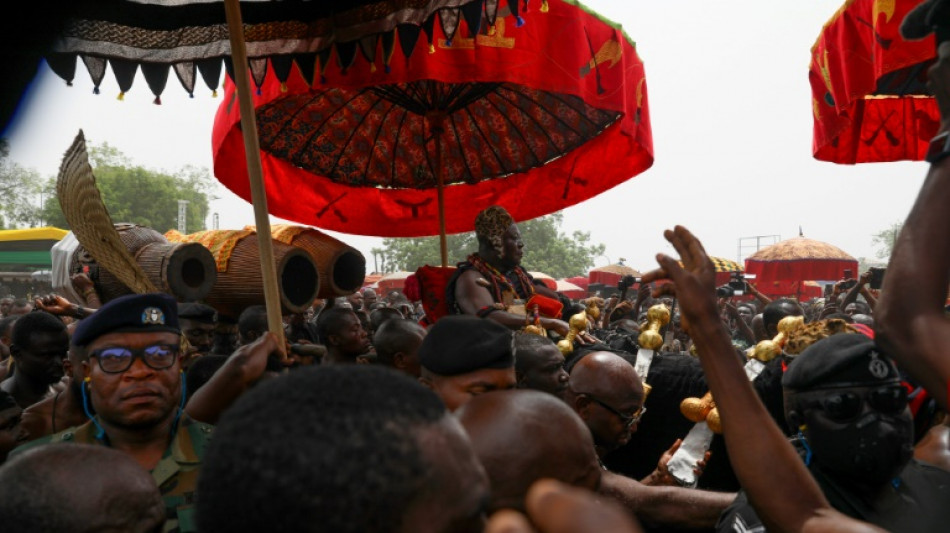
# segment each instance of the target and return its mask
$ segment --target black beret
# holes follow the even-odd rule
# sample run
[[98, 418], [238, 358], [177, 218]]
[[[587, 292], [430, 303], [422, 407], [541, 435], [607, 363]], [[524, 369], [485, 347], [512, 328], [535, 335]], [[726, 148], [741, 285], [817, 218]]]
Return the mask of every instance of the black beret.
[[887, 382], [900, 382], [900, 377], [897, 369], [892, 361], [878, 350], [874, 342], [865, 335], [841, 333], [822, 339], [807, 348], [790, 363], [782, 379], [783, 388], [802, 391], [832, 385], [870, 385]]
[[430, 327], [418, 351], [421, 366], [437, 375], [448, 376], [463, 374], [485, 368], [501, 369], [514, 367], [511, 330], [490, 319], [483, 319], [468, 315], [445, 316]]
[[178, 319], [187, 319], [210, 323], [214, 322], [216, 310], [214, 308], [204, 304], [193, 302], [177, 303]]
[[108, 302], [90, 316], [80, 321], [72, 336], [72, 344], [80, 347], [85, 346], [104, 334], [115, 332], [169, 332], [180, 333], [176, 300], [166, 293], [148, 293], [122, 296]]

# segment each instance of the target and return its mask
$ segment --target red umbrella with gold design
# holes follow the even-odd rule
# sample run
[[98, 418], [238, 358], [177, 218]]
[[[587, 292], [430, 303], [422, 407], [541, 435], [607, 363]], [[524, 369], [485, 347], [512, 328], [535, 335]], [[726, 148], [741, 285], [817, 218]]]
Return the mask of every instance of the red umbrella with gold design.
[[932, 137], [937, 133], [940, 119], [936, 102], [926, 86], [928, 68], [936, 56], [933, 36], [917, 41], [905, 41], [900, 34], [900, 26], [906, 15], [919, 4], [920, 0], [848, 0], [825, 25], [812, 49], [809, 79], [811, 85], [814, 122], [813, 154], [816, 159], [845, 164], [907, 160], [923, 160]]

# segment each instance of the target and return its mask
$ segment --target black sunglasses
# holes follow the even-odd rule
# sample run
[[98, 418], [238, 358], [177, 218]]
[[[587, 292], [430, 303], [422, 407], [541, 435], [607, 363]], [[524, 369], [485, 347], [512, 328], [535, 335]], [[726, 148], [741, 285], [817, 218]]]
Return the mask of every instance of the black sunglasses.
[[646, 411], [645, 405], [641, 407], [631, 415], [626, 415], [602, 401], [588, 394], [585, 394], [588, 398], [607, 410], [618, 416], [625, 427], [629, 427], [639, 423]]
[[173, 366], [180, 353], [180, 346], [176, 344], [155, 344], [139, 349], [135, 349], [124, 347], [108, 347], [95, 350], [89, 355], [97, 358], [100, 369], [107, 373], [122, 373], [130, 368], [135, 358], [139, 357], [149, 367], [155, 370], [163, 370]]
[[891, 385], [872, 389], [852, 389], [831, 394], [822, 391], [823, 397], [807, 402], [805, 407], [817, 407], [824, 411], [825, 416], [836, 423], [846, 423], [856, 418], [863, 412], [865, 402], [881, 413], [894, 416], [901, 414], [908, 405], [907, 390], [901, 385]]

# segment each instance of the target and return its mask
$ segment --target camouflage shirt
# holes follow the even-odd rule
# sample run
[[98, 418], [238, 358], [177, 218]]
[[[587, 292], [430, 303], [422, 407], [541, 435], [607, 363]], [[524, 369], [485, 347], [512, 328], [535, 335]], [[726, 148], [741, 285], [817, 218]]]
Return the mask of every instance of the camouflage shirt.
[[[213, 429], [212, 425], [196, 421], [183, 414], [177, 424], [175, 430], [175, 435], [160, 461], [150, 472], [160, 490], [166, 509], [166, 521], [163, 531], [185, 533], [198, 531], [195, 516], [195, 493], [199, 469]], [[75, 443], [101, 445], [109, 445], [107, 439], [103, 441], [96, 438], [97, 428], [91, 421], [79, 426], [75, 427], [32, 441], [17, 448], [10, 453], [11, 457], [36, 446], [52, 443]]]

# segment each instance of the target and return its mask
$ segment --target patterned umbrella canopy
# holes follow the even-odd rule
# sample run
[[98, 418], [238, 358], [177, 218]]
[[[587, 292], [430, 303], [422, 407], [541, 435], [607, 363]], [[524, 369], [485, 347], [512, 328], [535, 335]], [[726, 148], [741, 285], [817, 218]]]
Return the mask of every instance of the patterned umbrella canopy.
[[[56, 73], [71, 81], [78, 56], [83, 60], [94, 80], [101, 80], [109, 63], [124, 94], [129, 88], [137, 70], [141, 69], [159, 104], [171, 66], [187, 91], [192, 92], [199, 71], [212, 89], [217, 86], [220, 68], [230, 54], [239, 89], [236, 108], [245, 108], [244, 141], [254, 148], [257, 144], [248, 78], [259, 84], [276, 76], [265, 76], [269, 63], [278, 79], [296, 66], [301, 75], [313, 74], [316, 58], [329, 59], [335, 51], [340, 62], [352, 57], [358, 47], [373, 62], [379, 40], [385, 53], [398, 25], [424, 32], [431, 38], [436, 20], [450, 39], [462, 20], [473, 20], [460, 11], [466, 0], [355, 0], [328, 2], [309, 0], [78, 0], [74, 2], [24, 5], [19, 12], [49, 12], [40, 26], [31, 19], [22, 24], [28, 37], [18, 44], [33, 54], [42, 53]], [[278, 299], [277, 282], [270, 239], [260, 237], [261, 270], [267, 303], [269, 328], [280, 337], [283, 331]], [[265, 190], [256, 154], [251, 154], [250, 171], [241, 175], [250, 200], [254, 204], [256, 224], [262, 235], [269, 235]], [[497, 4], [497, 0], [472, 0], [474, 12], [491, 11], [481, 2]], [[4, 123], [9, 118], [10, 98], [5, 96], [2, 102]], [[3, 29], [8, 29], [9, 21], [20, 21], [20, 17], [6, 17]], [[17, 56], [17, 66], [24, 66], [24, 59]], [[403, 55], [411, 54], [412, 49], [403, 47]], [[28, 62], [32, 55], [23, 54]], [[13, 80], [19, 85], [20, 75]]]
[[898, 30], [905, 16], [921, 0], [848, 0], [825, 25], [812, 49], [809, 79], [811, 85], [814, 122], [813, 154], [816, 159], [845, 164], [907, 160], [923, 160], [930, 140], [937, 132], [940, 120], [939, 111], [932, 94], [926, 86], [928, 66], [935, 60], [935, 45], [933, 35], [921, 41], [904, 41]]
[[[491, 205], [502, 205], [519, 221], [540, 216], [588, 199], [647, 169], [653, 161], [643, 66], [630, 39], [618, 28], [572, 0], [550, 0], [520, 25], [507, 7], [498, 9], [493, 25], [483, 12], [478, 32], [450, 35], [437, 26], [431, 52], [391, 62], [388, 71], [357, 55], [351, 63], [320, 61], [319, 79], [312, 84], [302, 76], [290, 75], [285, 89], [272, 78], [264, 82], [256, 106], [270, 210], [276, 216], [347, 233], [382, 236], [421, 236], [472, 230], [476, 213]], [[219, 180], [238, 195], [249, 199], [238, 111], [227, 94], [218, 112], [213, 135], [214, 171]], [[420, 34], [397, 31], [395, 50], [415, 46]], [[440, 206], [445, 206], [444, 231], [440, 227]]]
[[785, 295], [798, 293], [804, 281], [817, 280], [838, 280], [843, 278], [846, 270], [851, 270], [852, 274], [857, 272], [858, 263], [856, 259], [833, 245], [801, 236], [785, 240], [760, 250], [746, 259], [745, 270], [747, 274], [753, 274], [757, 276], [756, 286], [766, 295]]
[[[210, 90], [218, 90], [223, 66], [233, 78], [228, 26], [222, 1], [196, 0], [154, 1], [132, 0], [78, 0], [65, 10], [64, 25], [46, 58], [51, 68], [68, 83], [75, 77], [77, 58], [81, 60], [98, 90], [109, 64], [123, 94], [129, 90], [139, 69], [159, 102], [167, 82], [170, 66], [186, 92], [193, 95], [199, 74]], [[480, 12], [486, 3], [497, 6], [498, 0], [351, 0], [330, 2], [315, 0], [240, 0], [247, 52], [253, 81], [259, 88], [269, 73], [285, 82], [293, 64], [312, 80], [318, 59], [333, 56], [345, 65], [360, 50], [369, 61], [375, 61], [378, 43], [382, 46], [381, 63], [390, 61], [397, 27], [425, 31], [430, 44], [437, 21], [446, 34], [454, 34], [462, 22], [471, 20], [470, 12]], [[270, 69], [267, 59], [276, 59]]]

